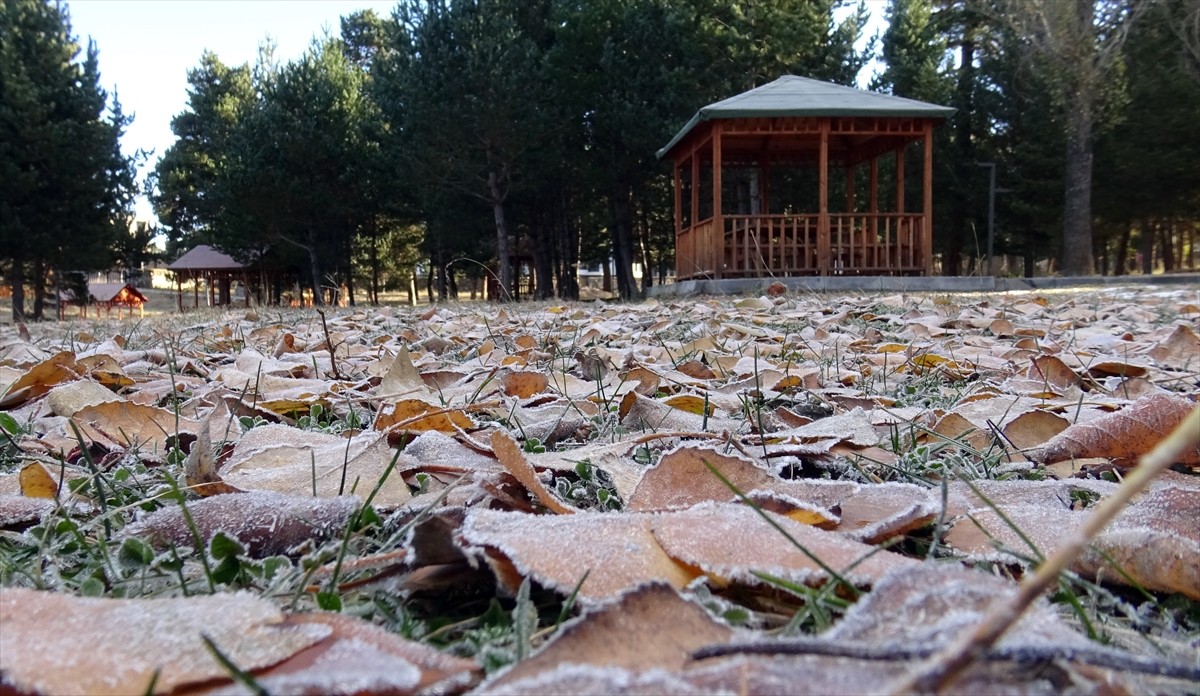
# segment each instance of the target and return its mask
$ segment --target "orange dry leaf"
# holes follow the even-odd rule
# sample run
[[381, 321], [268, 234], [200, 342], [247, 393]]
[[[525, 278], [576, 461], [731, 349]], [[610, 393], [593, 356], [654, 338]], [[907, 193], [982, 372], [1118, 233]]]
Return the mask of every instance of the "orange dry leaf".
[[333, 634], [279, 664], [254, 674], [255, 681], [270, 694], [321, 694], [325, 696], [357, 696], [361, 694], [455, 693], [476, 681], [480, 668], [474, 661], [447, 655], [428, 645], [408, 640], [369, 623], [343, 614], [319, 612], [287, 615], [282, 625], [290, 627], [309, 626], [330, 628]]
[[74, 379], [78, 376], [79, 369], [76, 364], [74, 354], [69, 351], [62, 351], [35, 365], [15, 381], [7, 386], [6, 390], [0, 396], [0, 408], [10, 409], [48, 392], [55, 385], [67, 380]]
[[639, 584], [658, 580], [680, 590], [698, 575], [695, 570], [679, 564], [666, 554], [651, 534], [650, 524], [656, 517], [648, 514], [582, 512], [572, 515], [537, 515], [476, 509], [468, 513], [462, 527], [462, 537], [468, 545], [488, 549], [487, 559], [497, 573], [499, 581], [511, 592], [515, 592], [523, 576], [528, 576], [540, 583], [563, 594], [569, 594], [587, 574], [587, 578], [579, 588], [579, 598], [590, 601], [614, 597]]
[[531, 678], [565, 664], [579, 664], [640, 670], [658, 669], [676, 671], [683, 668], [691, 652], [708, 644], [727, 642], [735, 633], [730, 627], [717, 621], [701, 606], [685, 599], [667, 585], [656, 583], [641, 586], [621, 595], [613, 601], [597, 607], [565, 627], [554, 640], [536, 654], [481, 686], [482, 691], [487, 692]]
[[525, 399], [545, 391], [549, 383], [549, 379], [545, 373], [529, 370], [514, 370], [505, 372], [501, 380], [505, 395]]
[[211, 655], [200, 637], [206, 634], [233, 663], [251, 672], [279, 662], [331, 635], [330, 627], [312, 624], [284, 625], [284, 615], [272, 603], [244, 592], [169, 599], [83, 599], [60, 593], [7, 588], [0, 590], [0, 668], [6, 684], [19, 692], [53, 694], [166, 694], [184, 685], [229, 680], [227, 670]]
[[768, 516], [807, 552], [801, 550], [756, 511], [743, 505], [705, 503], [684, 511], [656, 514], [651, 517], [653, 534], [666, 553], [677, 562], [702, 571], [719, 585], [732, 582], [755, 585], [765, 582], [755, 574], [761, 572], [799, 584], [817, 585], [831, 579], [815, 560], [814, 556], [855, 585], [869, 585], [892, 569], [918, 564], [914, 560], [855, 541], [837, 533], [827, 531], [766, 512]]
[[34, 498], [54, 499], [58, 497], [59, 483], [41, 462], [33, 462], [25, 466], [20, 470], [19, 477], [21, 492], [23, 496]]
[[454, 433], [461, 429], [472, 429], [475, 425], [462, 409], [445, 409], [418, 399], [406, 399], [381, 409], [374, 424], [375, 430], [386, 430], [392, 427], [407, 431], [419, 432], [433, 430], [449, 433]]
[[547, 489], [538, 477], [532, 465], [525, 457], [520, 447], [513, 438], [503, 431], [495, 430], [491, 437], [491, 445], [500, 463], [548, 509], [559, 514], [567, 514], [576, 512], [575, 508], [565, 505]]
[[81, 408], [74, 413], [73, 418], [78, 424], [84, 437], [108, 447], [137, 448], [142, 456], [164, 456], [172, 445], [183, 448], [195, 439], [200, 425], [194, 420], [180, 416], [169, 410], [135, 403], [110, 401]]
[[[1147, 493], [1124, 511], [1098, 535], [1089, 548], [1071, 567], [1083, 576], [1127, 584], [1129, 577], [1140, 586], [1151, 590], [1182, 593], [1194, 599], [1200, 599], [1200, 532], [1195, 523], [1195, 511], [1200, 508], [1200, 491], [1167, 486]], [[1004, 516], [989, 508], [976, 509], [955, 524], [946, 538], [947, 545], [966, 554], [970, 561], [1028, 562], [1035, 554], [1028, 541], [1044, 556], [1053, 554], [1086, 518], [1089, 511], [1071, 509], [1069, 500], [1049, 501], [1023, 502], [999, 506]], [[1121, 569], [1118, 573], [1109, 563], [1109, 559]], [[1013, 526], [1021, 530], [1024, 537], [1018, 535]]]
[[[1040, 447], [1026, 453], [1031, 460], [1044, 464], [1075, 458], [1103, 457], [1128, 464], [1152, 449], [1182, 422], [1195, 405], [1188, 399], [1165, 393], [1144, 397], [1123, 409], [1067, 428]], [[1182, 454], [1178, 463], [1194, 465], [1200, 464], [1200, 445]]]

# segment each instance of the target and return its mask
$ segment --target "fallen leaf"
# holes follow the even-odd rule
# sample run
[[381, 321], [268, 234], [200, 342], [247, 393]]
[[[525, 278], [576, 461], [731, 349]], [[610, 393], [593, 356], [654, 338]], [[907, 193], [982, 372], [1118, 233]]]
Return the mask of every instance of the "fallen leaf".
[[[341, 535], [350, 517], [358, 507], [359, 499], [354, 496], [323, 498], [291, 496], [270, 492], [224, 494], [186, 503], [187, 511], [200, 537], [206, 544], [220, 530], [238, 539], [245, 546], [248, 556], [257, 557], [284, 554], [294, 547], [310, 539], [331, 539]], [[121, 538], [138, 537], [159, 548], [170, 546], [190, 547], [196, 544], [191, 526], [179, 505], [169, 505], [122, 529]]]
[[[763, 573], [795, 583], [815, 586], [831, 579], [814, 557], [855, 585], [868, 586], [890, 569], [916, 563], [908, 558], [854, 541], [840, 534], [827, 531], [766, 512], [761, 515], [751, 508], [740, 505], [705, 503], [684, 511], [657, 514], [652, 519], [653, 535], [667, 554], [678, 562], [702, 571], [719, 586], [729, 582], [753, 585], [763, 584], [764, 580], [754, 573]], [[806, 550], [798, 548], [780, 532], [780, 527]], [[774, 526], [764, 519], [764, 515], [774, 521]]]
[[[1152, 449], [1182, 422], [1189, 412], [1196, 407], [1190, 400], [1165, 393], [1144, 397], [1125, 408], [1084, 423], [1078, 423], [1067, 428], [1041, 446], [1026, 453], [1029, 458], [1043, 465], [1073, 458], [1105, 457], [1121, 463], [1131, 463]], [[1179, 463], [1194, 465], [1200, 464], [1200, 445], [1181, 454]]]
[[515, 592], [522, 576], [527, 576], [565, 595], [578, 586], [579, 599], [591, 601], [614, 597], [635, 586], [652, 581], [664, 582], [677, 589], [685, 587], [698, 573], [672, 560], [660, 547], [649, 529], [655, 516], [649, 514], [580, 512], [572, 515], [544, 516], [476, 509], [468, 513], [462, 528], [462, 538], [470, 546], [487, 548], [511, 565], [518, 575], [508, 578], [491, 553], [485, 557], [499, 571], [501, 583], [507, 581], [509, 592]]
[[682, 669], [693, 651], [707, 644], [729, 641], [734, 632], [730, 627], [713, 619], [704, 608], [683, 598], [668, 585], [653, 583], [632, 589], [607, 602], [590, 607], [584, 614], [564, 627], [556, 637], [535, 654], [482, 685], [480, 691], [488, 694], [567, 664], [581, 664], [599, 667], [616, 667], [631, 670], [661, 669], [674, 672]]
[[[330, 627], [318, 624], [285, 625], [283, 614], [271, 603], [244, 592], [165, 599], [96, 599], [14, 588], [1, 588], [0, 593], [0, 667], [5, 683], [24, 693], [166, 694], [180, 687], [212, 681], [228, 681], [228, 671], [214, 659], [200, 638], [207, 635], [228, 659], [245, 671], [254, 671], [277, 663], [331, 635]], [[97, 649], [109, 645], [120, 649]]]

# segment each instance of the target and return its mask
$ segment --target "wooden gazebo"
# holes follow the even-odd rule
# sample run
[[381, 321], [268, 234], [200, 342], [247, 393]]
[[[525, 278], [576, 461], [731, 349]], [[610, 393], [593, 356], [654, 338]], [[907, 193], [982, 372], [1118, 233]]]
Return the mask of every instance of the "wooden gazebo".
[[245, 267], [240, 262], [208, 245], [197, 245], [166, 267], [176, 275], [177, 297], [178, 310], [183, 311], [183, 283], [189, 281], [193, 282], [193, 308], [199, 307], [199, 287], [201, 279], [205, 282], [207, 293], [207, 306], [228, 306], [232, 303], [231, 292], [232, 281], [238, 279], [242, 280], [245, 306], [249, 306], [250, 301]]
[[[794, 76], [786, 77], [702, 108], [657, 155], [674, 161], [676, 279], [819, 275], [929, 275], [932, 271], [932, 130], [955, 111], [951, 108]], [[923, 146], [922, 206], [919, 211], [905, 210], [905, 149], [919, 141]], [[891, 203], [881, 207], [880, 160], [895, 164], [890, 182]], [[837, 191], [836, 210], [831, 209], [830, 167], [839, 169], [845, 179], [833, 182]], [[856, 197], [856, 187], [865, 164], [866, 202]]]

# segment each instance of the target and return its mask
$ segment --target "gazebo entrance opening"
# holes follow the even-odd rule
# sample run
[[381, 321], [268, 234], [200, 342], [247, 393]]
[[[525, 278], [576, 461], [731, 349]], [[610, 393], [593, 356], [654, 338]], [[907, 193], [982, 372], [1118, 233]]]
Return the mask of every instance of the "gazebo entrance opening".
[[[932, 131], [953, 109], [791, 76], [702, 109], [658, 155], [674, 161], [677, 279], [803, 275], [928, 275], [932, 270]], [[909, 160], [916, 156], [922, 176], [914, 182], [905, 182]]]

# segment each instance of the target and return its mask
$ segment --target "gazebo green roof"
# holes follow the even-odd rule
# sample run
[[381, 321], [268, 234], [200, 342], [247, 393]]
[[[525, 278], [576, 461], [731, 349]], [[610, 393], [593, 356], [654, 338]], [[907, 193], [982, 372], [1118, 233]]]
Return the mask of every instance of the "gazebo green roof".
[[767, 84], [701, 108], [657, 155], [661, 159], [702, 122], [722, 119], [788, 117], [839, 116], [876, 116], [944, 119], [952, 115], [956, 109], [911, 99], [873, 92], [802, 77], [787, 75]]

